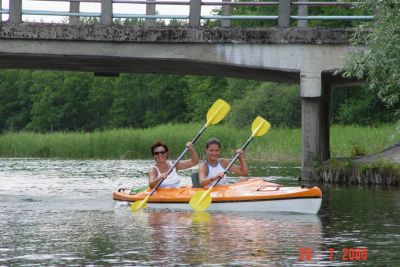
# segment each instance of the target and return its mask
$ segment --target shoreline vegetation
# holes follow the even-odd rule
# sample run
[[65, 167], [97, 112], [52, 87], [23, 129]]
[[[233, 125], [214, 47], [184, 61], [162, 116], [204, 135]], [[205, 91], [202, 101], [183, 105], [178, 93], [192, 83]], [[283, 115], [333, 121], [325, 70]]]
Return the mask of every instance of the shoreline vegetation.
[[331, 159], [331, 160], [320, 165], [315, 168], [314, 175], [317, 181], [329, 184], [375, 185], [396, 186], [400, 186], [400, 164], [380, 160], [369, 162], [358, 163], [351, 159], [341, 160]]
[[[23, 132], [8, 132], [0, 135], [0, 157], [7, 158], [51, 158], [74, 159], [151, 159], [150, 146], [156, 140], [161, 140], [169, 146], [170, 158], [176, 158], [184, 148], [184, 144], [191, 139], [203, 125], [199, 123], [190, 123], [186, 124], [166, 124], [144, 129], [114, 129], [88, 133], [66, 132], [43, 133]], [[330, 139], [331, 158], [361, 156], [378, 152], [399, 140], [395, 124], [386, 124], [374, 127], [358, 126], [346, 126], [332, 125]], [[297, 128], [272, 128], [264, 137], [255, 139], [253, 143], [246, 151], [246, 159], [260, 161], [271, 161], [300, 162], [301, 140], [301, 131]], [[209, 137], [218, 137], [222, 143], [222, 157], [233, 157], [235, 149], [241, 147], [251, 132], [250, 127], [239, 129], [222, 124], [217, 126], [210, 126], [194, 146], [200, 157], [204, 157], [204, 144]]]

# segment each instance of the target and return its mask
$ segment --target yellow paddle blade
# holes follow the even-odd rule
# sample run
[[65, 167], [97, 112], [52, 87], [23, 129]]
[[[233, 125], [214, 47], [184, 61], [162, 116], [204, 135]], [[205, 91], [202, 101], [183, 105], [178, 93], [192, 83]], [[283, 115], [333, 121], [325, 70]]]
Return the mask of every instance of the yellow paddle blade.
[[144, 200], [133, 202], [135, 203], [131, 204], [130, 208], [132, 212], [135, 212], [141, 209], [142, 208], [146, 208], [147, 204], [147, 200], [148, 201], [150, 197], [148, 194]]
[[270, 129], [271, 125], [270, 123], [260, 116], [259, 116], [253, 121], [252, 125], [251, 130], [252, 128], [252, 136], [261, 136], [263, 135]]
[[207, 121], [206, 126], [207, 126], [211, 124], [216, 124], [219, 122], [226, 116], [230, 109], [230, 105], [228, 103], [221, 99], [218, 99], [211, 107], [208, 112], [207, 115]]
[[212, 200], [209, 189], [206, 191], [199, 191], [194, 194], [189, 203], [189, 206], [193, 209], [197, 211], [205, 211], [208, 207], [210, 204]]

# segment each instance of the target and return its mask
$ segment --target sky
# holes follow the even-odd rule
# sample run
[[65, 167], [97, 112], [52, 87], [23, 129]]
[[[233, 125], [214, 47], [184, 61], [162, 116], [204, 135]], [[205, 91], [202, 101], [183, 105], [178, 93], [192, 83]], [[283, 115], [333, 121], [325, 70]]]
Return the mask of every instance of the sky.
[[[23, 0], [23, 10], [57, 11], [62, 11], [69, 12], [69, 1], [62, 2], [56, 1]], [[161, 15], [189, 15], [189, 5], [156, 5], [156, 11]], [[114, 13], [120, 13], [145, 14], [145, 4], [120, 4], [114, 3], [113, 5]], [[33, 21], [56, 22], [61, 21], [63, 17], [59, 16], [39, 16], [23, 15], [23, 21]], [[93, 12], [100, 13], [100, 3], [80, 3], [80, 12]], [[218, 8], [221, 6], [202, 6], [202, 15], [211, 15], [212, 8]], [[9, 9], [9, 0], [2, 0], [2, 9]], [[202, 0], [206, 2], [220, 2], [223, 0]], [[8, 15], [3, 14], [3, 20], [8, 20]]]

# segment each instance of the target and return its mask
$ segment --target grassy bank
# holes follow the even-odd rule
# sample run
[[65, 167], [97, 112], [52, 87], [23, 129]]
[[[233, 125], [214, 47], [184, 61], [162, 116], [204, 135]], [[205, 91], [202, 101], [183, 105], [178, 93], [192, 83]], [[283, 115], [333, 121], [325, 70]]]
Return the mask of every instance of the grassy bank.
[[400, 168], [399, 164], [385, 161], [377, 161], [369, 163], [356, 163], [352, 160], [340, 161], [333, 159], [331, 161], [324, 163], [316, 168], [314, 175], [315, 175], [316, 180], [332, 184], [350, 184], [373, 185], [381, 185], [396, 186], [400, 185]]
[[[147, 129], [120, 129], [89, 133], [56, 133], [42, 134], [25, 132], [15, 133], [7, 133], [0, 135], [0, 157], [51, 157], [84, 159], [88, 158], [115, 159], [151, 158], [149, 148], [154, 141], [159, 139], [167, 143], [170, 149], [170, 158], [174, 158], [183, 150], [185, 142], [192, 139], [197, 132], [203, 125], [193, 123], [191, 124], [169, 124]], [[386, 125], [378, 127], [344, 126], [331, 126], [331, 157], [345, 157], [376, 152], [399, 140], [399, 135], [395, 136], [395, 125]], [[265, 136], [256, 138], [249, 147], [247, 153], [247, 158], [258, 160], [276, 161], [280, 160], [287, 161], [300, 161], [301, 137], [300, 129], [272, 128]], [[198, 152], [202, 154], [205, 141], [211, 137], [218, 137], [223, 142], [223, 156], [228, 157], [233, 155], [235, 148], [241, 147], [250, 135], [250, 129], [237, 129], [222, 125], [210, 126], [195, 145]]]

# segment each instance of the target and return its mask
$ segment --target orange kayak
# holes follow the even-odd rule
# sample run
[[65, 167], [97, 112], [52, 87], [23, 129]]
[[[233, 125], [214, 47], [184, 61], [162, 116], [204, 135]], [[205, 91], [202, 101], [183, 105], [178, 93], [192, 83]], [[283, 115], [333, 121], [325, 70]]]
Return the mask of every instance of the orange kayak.
[[[267, 182], [259, 178], [253, 178], [245, 181], [227, 185], [221, 185], [214, 187], [211, 193], [212, 203], [208, 210], [211, 211], [237, 211], [260, 212], [292, 212], [312, 214], [316, 214], [320, 208], [322, 200], [322, 195], [321, 190], [317, 187], [308, 188], [300, 187], [285, 187], [278, 184]], [[188, 204], [191, 198], [197, 191], [206, 189], [198, 188], [193, 188], [189, 186], [185, 186], [180, 188], [159, 188], [148, 201], [148, 207], [153, 208], [182, 209], [191, 210]], [[133, 195], [125, 191], [113, 192], [113, 200], [132, 202], [144, 199], [152, 190], [148, 189], [140, 193]]]

